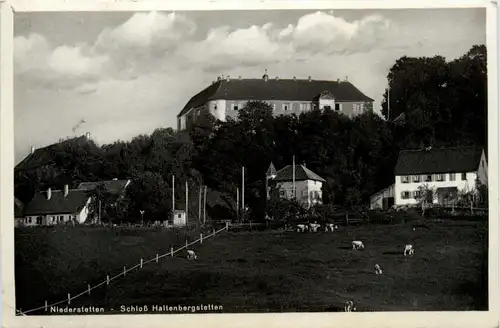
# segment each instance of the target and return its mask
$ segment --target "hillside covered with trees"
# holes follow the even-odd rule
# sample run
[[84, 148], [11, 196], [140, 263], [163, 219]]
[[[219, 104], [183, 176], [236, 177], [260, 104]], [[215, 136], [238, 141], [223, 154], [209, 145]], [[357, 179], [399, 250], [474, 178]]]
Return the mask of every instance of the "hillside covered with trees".
[[[101, 146], [83, 138], [69, 139], [48, 147], [47, 157], [37, 160], [33, 166], [15, 171], [15, 195], [25, 204], [36, 192], [51, 187], [60, 189], [65, 183], [74, 188], [81, 182], [118, 179], [131, 179], [132, 183], [120, 212], [109, 216], [125, 220], [140, 220], [139, 210], [145, 209], [145, 220], [165, 220], [171, 211], [171, 183], [173, 174], [176, 180], [176, 198], [180, 207], [184, 205], [184, 183], [188, 180], [190, 192], [190, 214], [198, 216], [198, 187], [206, 185], [213, 200], [208, 205], [211, 212], [218, 206], [226, 209], [226, 216], [235, 211], [236, 189], [241, 186], [241, 167], [246, 167], [245, 200], [257, 219], [263, 219], [264, 176], [271, 160], [278, 169], [290, 164], [294, 155], [298, 164], [305, 162], [310, 169], [326, 179], [323, 192], [324, 202], [347, 209], [367, 207], [369, 196], [394, 182], [393, 169], [396, 163], [399, 150], [427, 146], [439, 147], [474, 144], [487, 147], [487, 98], [486, 47], [482, 45], [472, 47], [468, 53], [453, 61], [446, 61], [443, 57], [421, 58], [401, 57], [388, 72], [390, 91], [390, 113], [387, 104], [387, 92], [382, 105], [383, 118], [373, 113], [366, 113], [352, 120], [332, 110], [315, 110], [296, 115], [273, 117], [271, 107], [264, 102], [251, 101], [240, 111], [238, 119], [221, 122], [208, 115], [201, 117], [197, 125], [188, 131], [177, 132], [169, 128], [159, 128], [150, 135], [140, 135], [128, 142], [121, 141]], [[404, 120], [392, 121], [403, 113]]]

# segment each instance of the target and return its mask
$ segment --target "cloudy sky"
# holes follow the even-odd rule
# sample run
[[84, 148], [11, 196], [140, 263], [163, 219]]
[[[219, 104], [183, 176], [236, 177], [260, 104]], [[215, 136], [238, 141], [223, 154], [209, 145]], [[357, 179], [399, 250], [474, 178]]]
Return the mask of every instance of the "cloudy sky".
[[[270, 76], [322, 79], [347, 78], [368, 96], [375, 99], [374, 110], [379, 110], [388, 70], [400, 56], [432, 56], [437, 54], [453, 59], [465, 53], [472, 45], [486, 42], [485, 9], [451, 9], [429, 10], [415, 10], [261, 11], [106, 13], [19, 13], [15, 15], [15, 149], [16, 163], [28, 154], [31, 146], [42, 147], [63, 138], [90, 132], [97, 143], [108, 143], [118, 139], [127, 140], [138, 134], [151, 132], [156, 128], [176, 125], [176, 116], [191, 96], [205, 87], [220, 74], [253, 78], [261, 77], [266, 67]], [[73, 130], [83, 118], [85, 122]]]

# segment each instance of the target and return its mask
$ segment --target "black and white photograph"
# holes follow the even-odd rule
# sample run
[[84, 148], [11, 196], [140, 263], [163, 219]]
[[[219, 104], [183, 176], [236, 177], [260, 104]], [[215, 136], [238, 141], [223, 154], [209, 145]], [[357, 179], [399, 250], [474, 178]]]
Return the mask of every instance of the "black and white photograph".
[[490, 220], [497, 183], [488, 166], [497, 165], [497, 140], [489, 140], [488, 113], [489, 56], [486, 7], [436, 8], [219, 10], [69, 11], [14, 12], [13, 19], [13, 218], [1, 217], [12, 221], [14, 246], [15, 316], [226, 314], [352, 312], [490, 311], [491, 307], [489, 260]]

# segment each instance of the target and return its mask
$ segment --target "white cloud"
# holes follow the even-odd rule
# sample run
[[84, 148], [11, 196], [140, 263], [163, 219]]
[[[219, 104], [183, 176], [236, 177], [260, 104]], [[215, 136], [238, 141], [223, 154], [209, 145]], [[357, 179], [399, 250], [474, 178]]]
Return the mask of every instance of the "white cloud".
[[108, 59], [106, 56], [86, 56], [82, 53], [82, 49], [78, 47], [60, 46], [53, 51], [48, 59], [48, 67], [54, 71], [64, 75], [74, 75], [97, 74], [102, 68]]
[[[446, 55], [465, 52], [479, 38], [475, 35], [468, 37], [467, 28], [444, 23], [437, 19], [426, 25], [418, 20], [413, 23], [401, 23], [380, 15], [367, 15], [349, 20], [339, 16], [334, 12], [318, 12], [305, 15], [293, 22], [272, 22], [237, 28], [233, 26], [219, 26], [201, 33], [197, 23], [186, 14], [135, 13], [121, 25], [104, 29], [93, 41], [85, 43], [51, 45], [42, 35], [32, 34], [15, 37], [16, 111], [16, 128], [25, 132], [16, 135], [16, 149], [29, 150], [29, 145], [36, 140], [38, 146], [71, 134], [71, 127], [84, 116], [87, 122], [83, 128], [88, 130], [101, 142], [109, 142], [118, 138], [126, 139], [138, 133], [147, 133], [158, 127], [175, 126], [176, 115], [192, 95], [208, 85], [220, 73], [233, 76], [260, 77], [267, 67], [271, 76], [323, 79], [344, 79], [347, 75], [350, 81], [369, 96], [375, 99], [375, 110], [379, 107], [386, 83], [387, 71], [397, 58], [403, 55], [434, 55], [437, 51]], [[40, 113], [42, 109], [47, 122], [58, 121], [56, 125], [40, 126]], [[436, 33], [436, 27], [447, 33]]]

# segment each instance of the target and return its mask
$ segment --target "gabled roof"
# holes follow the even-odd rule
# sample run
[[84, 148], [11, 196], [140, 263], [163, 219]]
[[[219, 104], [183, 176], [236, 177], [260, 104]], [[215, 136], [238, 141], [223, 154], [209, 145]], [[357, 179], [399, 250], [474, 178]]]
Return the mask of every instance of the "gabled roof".
[[22, 217], [23, 217], [23, 213], [24, 205], [18, 198], [14, 197], [14, 214], [15, 218]]
[[404, 150], [400, 151], [397, 163], [395, 167], [395, 175], [427, 174], [472, 172], [478, 169], [482, 152], [482, 148], [473, 146], [465, 147], [439, 148], [412, 150]]
[[323, 92], [330, 92], [338, 102], [370, 102], [374, 100], [365, 95], [352, 84], [345, 81], [333, 81], [290, 79], [269, 79], [266, 81], [263, 79], [230, 79], [229, 81], [225, 79], [221, 79], [206, 88], [191, 98], [179, 114], [178, 117], [183, 115], [191, 109], [204, 105], [207, 101], [219, 99], [232, 100], [259, 100], [263, 101], [278, 100], [303, 101], [312, 101], [316, 98]]
[[95, 190], [98, 186], [102, 184], [106, 190], [108, 192], [112, 194], [118, 194], [122, 193], [129, 184], [131, 180], [120, 180], [116, 179], [116, 180], [101, 181], [93, 182], [83, 182], [79, 184], [77, 189], [84, 190], [89, 190], [87, 191]]
[[38, 167], [50, 164], [55, 160], [56, 154], [60, 151], [60, 147], [67, 142], [72, 142], [76, 139], [84, 140], [86, 139], [85, 135], [77, 138], [67, 140], [44, 147], [36, 149], [33, 153], [31, 153], [15, 166], [15, 172], [23, 171], [28, 170], [34, 169]]
[[[295, 180], [298, 181], [311, 180], [316, 181], [325, 182], [325, 179], [324, 179], [315, 173], [308, 169], [303, 165], [295, 165]], [[278, 173], [274, 181], [293, 181], [293, 165], [289, 165], [276, 172]]]
[[43, 215], [52, 214], [75, 214], [81, 211], [90, 197], [88, 191], [84, 190], [71, 189], [66, 197], [64, 196], [64, 192], [60, 190], [51, 190], [51, 199], [47, 200], [47, 192], [43, 191], [36, 193], [34, 197], [25, 209], [25, 216]]

